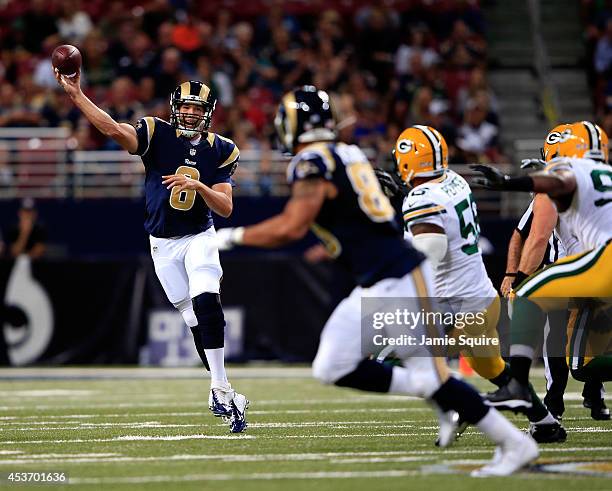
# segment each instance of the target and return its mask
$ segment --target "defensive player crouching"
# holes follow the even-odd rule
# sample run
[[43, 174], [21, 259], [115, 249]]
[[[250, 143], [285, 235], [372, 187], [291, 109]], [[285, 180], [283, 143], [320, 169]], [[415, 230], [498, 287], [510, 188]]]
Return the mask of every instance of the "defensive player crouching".
[[[537, 458], [538, 452], [535, 442], [512, 425], [495, 410], [487, 406], [471, 386], [451, 376], [444, 359], [423, 352], [421, 348], [405, 347], [397, 353], [401, 366], [388, 366], [367, 357], [376, 353], [373, 339], [362, 340], [361, 325], [362, 297], [396, 297], [416, 309], [426, 303], [432, 289], [432, 276], [427, 260], [404, 241], [394, 210], [384, 193], [367, 158], [357, 146], [336, 142], [335, 120], [328, 94], [309, 85], [288, 93], [283, 97], [275, 122], [280, 141], [294, 157], [288, 168], [288, 179], [292, 186], [291, 197], [282, 213], [258, 224], [244, 228], [219, 230], [220, 250], [237, 245], [275, 247], [300, 239], [312, 228], [338, 262], [350, 270], [358, 286], [336, 308], [324, 327], [313, 367], [314, 377], [324, 382], [367, 391], [418, 396], [435, 403], [439, 407], [440, 443], [445, 446], [455, 439], [455, 411], [466, 421], [475, 425], [499, 447], [498, 459], [474, 473], [478, 476], [508, 475]], [[427, 325], [417, 325], [413, 334], [419, 338], [426, 333]]]
[[242, 432], [247, 426], [245, 415], [248, 404], [246, 397], [233, 389], [227, 379], [224, 363], [224, 334], [225, 322], [219, 294], [222, 275], [211, 211], [227, 218], [232, 212], [232, 176], [239, 158], [239, 150], [232, 141], [208, 131], [216, 101], [208, 86], [198, 81], [184, 82], [174, 90], [170, 97], [171, 123], [152, 117], [141, 118], [135, 126], [117, 122], [84, 95], [80, 87], [80, 73], [71, 78], [63, 76], [56, 69], [56, 78], [75, 104], [92, 124], [104, 135], [113, 139], [130, 153], [141, 156], [145, 169], [145, 228], [150, 235], [151, 252], [156, 273], [169, 300], [180, 312], [193, 335], [197, 351], [207, 369], [211, 371], [211, 388], [209, 396], [209, 408], [215, 416], [228, 419], [231, 432]]
[[[585, 252], [566, 257], [531, 275], [516, 287], [511, 328], [511, 366], [513, 381], [488, 396], [489, 403], [502, 409], [531, 406], [532, 398], [527, 388], [529, 373], [538, 337], [543, 330], [546, 319], [545, 312], [567, 308], [569, 299], [582, 302], [593, 300], [606, 306], [612, 296], [612, 171], [608, 163], [608, 137], [601, 128], [587, 121], [570, 125], [554, 142], [549, 142], [548, 149], [544, 156], [548, 165], [544, 171], [518, 177], [505, 175], [490, 166], [478, 165], [472, 166], [485, 176], [475, 181], [481, 185], [495, 190], [546, 193], [553, 202], [568, 236], [575, 236]], [[585, 326], [574, 325], [570, 337], [570, 357], [572, 374], [583, 379], [587, 373], [603, 381], [612, 379], [612, 359], [609, 355], [610, 333], [604, 330], [602, 337], [585, 322]]]

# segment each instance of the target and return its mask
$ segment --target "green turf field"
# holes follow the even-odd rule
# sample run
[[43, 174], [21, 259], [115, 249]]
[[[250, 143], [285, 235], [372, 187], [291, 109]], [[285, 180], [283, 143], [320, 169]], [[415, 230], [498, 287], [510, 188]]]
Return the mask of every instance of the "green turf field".
[[[565, 422], [569, 437], [565, 444], [541, 446], [541, 469], [522, 473], [511, 478], [477, 479], [468, 477], [467, 472], [492, 457], [493, 447], [471, 429], [450, 449], [440, 450], [433, 446], [437, 429], [433, 414], [422, 402], [402, 397], [373, 395], [323, 386], [310, 379], [308, 370], [275, 368], [229, 369], [235, 387], [251, 399], [248, 431], [242, 435], [229, 435], [227, 427], [207, 411], [208, 380], [193, 377], [196, 372], [147, 370], [89, 371], [46, 369], [33, 372], [0, 370], [0, 472], [31, 471], [65, 472], [69, 477], [70, 486], [53, 486], [49, 489], [140, 489], [179, 490], [204, 489], [353, 491], [357, 489], [461, 490], [612, 489], [612, 423], [591, 421], [589, 413], [581, 407], [580, 386], [572, 380], [569, 384]], [[20, 489], [27, 487], [3, 481], [0, 487]], [[541, 375], [534, 379], [538, 389], [544, 388]], [[512, 417], [520, 427], [527, 426], [522, 418]], [[33, 375], [42, 375], [53, 379], [37, 380]], [[77, 379], [54, 379], [58, 376], [81, 377]], [[483, 390], [490, 387], [473, 378]], [[26, 379], [9, 379], [19, 375]]]

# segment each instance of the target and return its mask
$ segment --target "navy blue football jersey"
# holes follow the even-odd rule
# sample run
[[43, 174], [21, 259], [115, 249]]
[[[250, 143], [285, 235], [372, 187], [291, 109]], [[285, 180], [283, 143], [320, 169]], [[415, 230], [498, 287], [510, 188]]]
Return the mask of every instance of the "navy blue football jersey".
[[424, 260], [424, 256], [406, 243], [403, 239], [402, 230], [396, 219], [396, 212], [381, 187], [372, 167], [367, 158], [357, 146], [340, 143], [315, 143], [306, 147], [293, 158], [288, 168], [288, 180], [290, 184], [302, 179], [323, 178], [333, 183], [338, 192], [335, 198], [326, 200], [312, 229], [325, 246], [330, 254], [349, 270], [359, 285], [370, 286], [381, 279], [389, 277], [400, 277], [408, 273]]
[[178, 136], [176, 129], [167, 122], [158, 118], [146, 117], [139, 120], [135, 125], [138, 138], [138, 148], [135, 153], [141, 157], [145, 167], [145, 230], [155, 237], [166, 238], [200, 233], [213, 225], [211, 212], [202, 198], [195, 190], [179, 191], [175, 188], [169, 190], [162, 183], [162, 175], [184, 174], [209, 186], [220, 183], [232, 183], [231, 176], [235, 170], [239, 157], [239, 151], [236, 145], [230, 140], [210, 132], [204, 135], [198, 144], [194, 145], [186, 138]]

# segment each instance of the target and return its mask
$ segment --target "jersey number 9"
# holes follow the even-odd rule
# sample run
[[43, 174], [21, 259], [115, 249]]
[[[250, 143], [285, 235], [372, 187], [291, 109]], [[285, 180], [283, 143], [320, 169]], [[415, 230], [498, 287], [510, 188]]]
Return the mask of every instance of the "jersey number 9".
[[[172, 187], [169, 201], [171, 207], [177, 210], [186, 211], [190, 210], [194, 205], [197, 193], [196, 190], [189, 189], [180, 191], [178, 187]], [[179, 166], [174, 174], [181, 174], [198, 181], [200, 177], [200, 172], [195, 168], [187, 166]]]

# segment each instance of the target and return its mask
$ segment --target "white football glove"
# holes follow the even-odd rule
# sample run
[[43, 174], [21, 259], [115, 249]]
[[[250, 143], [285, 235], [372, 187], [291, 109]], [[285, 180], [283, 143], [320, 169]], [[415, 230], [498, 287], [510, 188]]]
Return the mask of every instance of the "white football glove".
[[225, 228], [217, 230], [216, 237], [217, 247], [219, 251], [224, 251], [229, 250], [238, 245], [242, 244], [243, 237], [244, 233], [244, 227], [238, 227], [236, 228]]

